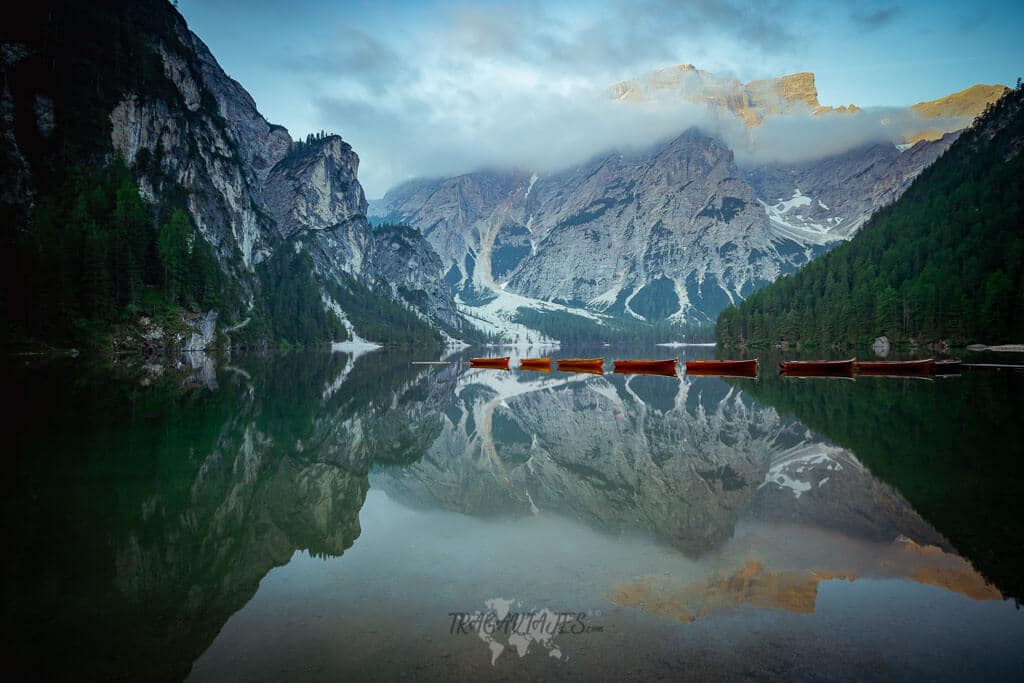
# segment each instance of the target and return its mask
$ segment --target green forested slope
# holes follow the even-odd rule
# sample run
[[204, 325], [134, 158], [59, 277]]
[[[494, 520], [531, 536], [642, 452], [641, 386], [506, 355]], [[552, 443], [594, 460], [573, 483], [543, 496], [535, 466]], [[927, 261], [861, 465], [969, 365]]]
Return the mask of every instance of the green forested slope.
[[783, 340], [825, 345], [854, 343], [885, 335], [893, 339], [979, 341], [991, 343], [1024, 341], [1024, 121], [1024, 88], [1019, 86], [987, 110], [934, 165], [921, 174], [900, 200], [878, 211], [854, 238], [793, 274], [780, 279], [720, 315], [715, 329], [719, 342], [727, 345], [769, 343]]

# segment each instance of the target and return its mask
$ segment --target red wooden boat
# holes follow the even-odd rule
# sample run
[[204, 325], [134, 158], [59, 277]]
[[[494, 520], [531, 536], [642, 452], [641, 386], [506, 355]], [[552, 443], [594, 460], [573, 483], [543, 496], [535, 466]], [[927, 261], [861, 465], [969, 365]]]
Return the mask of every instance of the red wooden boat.
[[785, 374], [821, 375], [830, 374], [847, 374], [852, 373], [856, 358], [845, 360], [810, 360], [804, 361], [796, 360], [779, 362], [780, 373]]
[[759, 360], [755, 358], [750, 360], [702, 360], [686, 361], [686, 374], [691, 375], [719, 375], [753, 377], [757, 376]]
[[933, 372], [935, 367], [935, 359], [929, 359], [905, 361], [859, 361], [854, 364], [855, 370], [862, 374], [885, 375], [918, 374], [929, 374]]
[[551, 372], [552, 357], [541, 357], [539, 358], [524, 358], [520, 360], [519, 368], [525, 370], [543, 372]]
[[622, 374], [645, 374], [669, 376], [676, 376], [676, 370], [678, 362], [678, 358], [667, 360], [617, 360], [613, 362], [614, 372]]
[[470, 366], [474, 368], [508, 369], [510, 357], [506, 356], [504, 357], [490, 357], [470, 358]]
[[934, 372], [937, 374], [946, 374], [959, 373], [962, 368], [962, 361], [958, 357], [953, 359], [947, 359], [937, 360], [934, 365]]
[[603, 358], [570, 358], [568, 359], [558, 359], [556, 368], [560, 371], [581, 372], [587, 372], [595, 374], [603, 374]]

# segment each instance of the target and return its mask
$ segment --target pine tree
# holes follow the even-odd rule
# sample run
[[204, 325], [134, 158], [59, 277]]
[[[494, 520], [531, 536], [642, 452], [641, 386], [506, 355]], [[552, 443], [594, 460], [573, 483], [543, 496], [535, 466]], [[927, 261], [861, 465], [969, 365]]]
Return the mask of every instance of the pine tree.
[[135, 184], [125, 173], [116, 192], [114, 215], [115, 238], [117, 242], [117, 260], [115, 271], [123, 282], [123, 286], [119, 287], [120, 293], [127, 296], [128, 302], [134, 306], [138, 305], [142, 287], [148, 242], [151, 238], [148, 212]]
[[169, 222], [161, 228], [159, 240], [159, 252], [164, 268], [164, 277], [166, 289], [172, 303], [177, 303], [179, 297], [183, 292], [186, 281], [187, 268], [189, 261], [189, 238], [191, 230], [188, 218], [184, 211], [177, 209], [173, 214]]

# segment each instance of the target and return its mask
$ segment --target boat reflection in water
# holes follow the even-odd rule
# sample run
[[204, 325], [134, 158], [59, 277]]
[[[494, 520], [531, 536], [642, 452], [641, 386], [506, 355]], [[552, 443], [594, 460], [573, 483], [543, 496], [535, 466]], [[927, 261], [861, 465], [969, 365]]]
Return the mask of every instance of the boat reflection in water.
[[759, 359], [751, 359], [747, 360], [697, 360], [685, 361], [686, 375], [703, 376], [717, 376], [750, 377], [754, 378], [758, 377]]

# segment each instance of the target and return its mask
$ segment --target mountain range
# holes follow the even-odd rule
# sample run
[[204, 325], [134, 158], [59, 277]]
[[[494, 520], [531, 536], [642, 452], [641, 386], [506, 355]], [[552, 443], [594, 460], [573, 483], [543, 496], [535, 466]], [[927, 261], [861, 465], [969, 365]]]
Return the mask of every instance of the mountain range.
[[[497, 327], [518, 338], [531, 339], [515, 321], [537, 320], [536, 314], [572, 312], [597, 322], [620, 321], [699, 323], [713, 321], [721, 310], [853, 236], [874, 211], [898, 198], [916, 176], [946, 150], [964, 126], [1007, 90], [1004, 86], [977, 86], [939, 100], [917, 104], [902, 111], [916, 122], [912, 141], [895, 143], [880, 138], [834, 153], [794, 162], [739, 163], [723, 138], [694, 127], [644, 152], [609, 152], [579, 166], [551, 173], [485, 170], [449, 178], [417, 179], [398, 185], [369, 206], [375, 221], [408, 224], [420, 231], [441, 257], [447, 283], [454, 288], [461, 311], [485, 328]], [[772, 117], [794, 115], [861, 117], [863, 110], [853, 105], [836, 108], [820, 105], [813, 73], [803, 73], [747, 83], [721, 78], [688, 64], [613, 85], [610, 96], [624, 106], [653, 101], [680, 100], [705, 107], [718, 117], [735, 117], [753, 129]]]
[[941, 155], [957, 135], [953, 133], [934, 141], [920, 141], [903, 152], [891, 143], [869, 143], [843, 153], [796, 164], [766, 164], [743, 169], [737, 165], [733, 152], [719, 139], [693, 128], [644, 154], [610, 153], [578, 167], [547, 175], [518, 171], [481, 171], [444, 179], [410, 181], [393, 189], [369, 208], [376, 221], [405, 223], [419, 230], [441, 258], [446, 280], [456, 290], [461, 309], [493, 326], [515, 318], [520, 307], [547, 311], [557, 307], [601, 320], [604, 316], [645, 321], [704, 322], [714, 320], [719, 311], [853, 235], [874, 211], [902, 194], [915, 175]]
[[[921, 121], [915, 140], [896, 143], [884, 137], [825, 155], [805, 154], [802, 161], [757, 162], [738, 156], [718, 132], [681, 124], [679, 134], [645, 150], [609, 150], [584, 163], [559, 170], [487, 169], [448, 178], [410, 180], [369, 204], [359, 183], [357, 152], [339, 136], [322, 133], [294, 141], [287, 130], [266, 120], [242, 85], [229, 77], [171, 4], [158, 0], [136, 3], [108, 0], [85, 7], [69, 3], [33, 9], [11, 19], [2, 35], [0, 210], [5, 222], [4, 313], [8, 335], [50, 336], [81, 331], [81, 321], [98, 318], [111, 324], [142, 312], [166, 320], [166, 313], [138, 290], [158, 290], [166, 303], [196, 310], [184, 324], [207, 326], [203, 334], [168, 333], [167, 338], [259, 344], [328, 335], [335, 341], [481, 340], [488, 337], [532, 343], [557, 335], [544, 320], [573, 320], [596, 331], [622, 326], [709, 323], [724, 309], [849, 238], [875, 211], [896, 199], [956, 138], [958, 129], [1006, 89], [982, 85], [905, 110]], [[836, 109], [819, 104], [813, 73], [742, 83], [683, 65], [611, 87], [609, 106], [629, 106], [652, 99], [682, 99], [759, 130], [776, 117], [834, 116], [854, 121], [865, 113], [853, 105]], [[118, 168], [127, 169], [118, 188], [81, 181], [89, 170]], [[130, 204], [145, 218], [120, 223]], [[177, 209], [185, 221], [160, 228]]]

